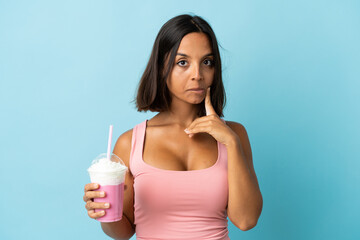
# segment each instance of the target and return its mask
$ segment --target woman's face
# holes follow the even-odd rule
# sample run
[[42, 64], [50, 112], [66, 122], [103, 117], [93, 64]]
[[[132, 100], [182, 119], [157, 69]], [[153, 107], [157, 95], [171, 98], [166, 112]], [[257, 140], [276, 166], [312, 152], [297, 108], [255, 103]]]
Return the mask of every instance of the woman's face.
[[210, 42], [206, 34], [193, 32], [195, 33], [190, 33], [184, 36], [180, 43], [175, 59], [173, 68], [167, 80], [167, 84], [173, 102], [177, 100], [193, 104], [199, 104], [204, 100], [206, 93], [206, 89], [212, 84], [214, 76], [215, 69], [213, 65], [214, 63], [214, 58]]

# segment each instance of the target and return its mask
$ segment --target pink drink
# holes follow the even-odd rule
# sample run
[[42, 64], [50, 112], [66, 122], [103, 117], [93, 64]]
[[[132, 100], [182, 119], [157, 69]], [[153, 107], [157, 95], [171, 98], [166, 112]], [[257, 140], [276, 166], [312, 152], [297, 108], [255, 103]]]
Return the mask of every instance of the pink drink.
[[[105, 197], [103, 198], [94, 198], [94, 202], [106, 202], [110, 204], [110, 208], [106, 209], [105, 210], [105, 215], [99, 218], [97, 218], [98, 221], [103, 222], [113, 222], [118, 221], [122, 219], [123, 209], [124, 187], [124, 183], [120, 183], [122, 184], [114, 185], [106, 185], [100, 186], [100, 187], [97, 191], [104, 191], [105, 193]], [[99, 212], [105, 209], [96, 209], [95, 212]]]
[[98, 221], [103, 222], [113, 222], [118, 221], [122, 219], [123, 210], [124, 188], [125, 177], [127, 170], [127, 168], [120, 158], [114, 154], [110, 154], [110, 159], [107, 159], [106, 154], [101, 154], [94, 160], [88, 170], [90, 176], [91, 182], [99, 184], [100, 188], [94, 191], [101, 191], [105, 192], [105, 197], [101, 198], [94, 198], [94, 202], [110, 203], [110, 207], [106, 209], [95, 209], [95, 212], [105, 211], [105, 215], [97, 219]]

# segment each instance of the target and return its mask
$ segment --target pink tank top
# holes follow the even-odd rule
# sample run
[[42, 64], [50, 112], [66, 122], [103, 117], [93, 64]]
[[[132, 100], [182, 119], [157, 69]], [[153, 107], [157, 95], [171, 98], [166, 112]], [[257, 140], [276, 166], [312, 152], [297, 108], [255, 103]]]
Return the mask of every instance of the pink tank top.
[[136, 229], [136, 236], [138, 240], [145, 240], [164, 239], [168, 240], [179, 239], [186, 240], [195, 239], [228, 240], [228, 224], [226, 208], [228, 200], [227, 153], [226, 147], [222, 143], [217, 142], [218, 152], [218, 159], [214, 165], [205, 169], [185, 171], [165, 170], [154, 167], [144, 162], [142, 158], [147, 119], [145, 121], [135, 126], [133, 130], [130, 160], [130, 170], [134, 178], [134, 213]]

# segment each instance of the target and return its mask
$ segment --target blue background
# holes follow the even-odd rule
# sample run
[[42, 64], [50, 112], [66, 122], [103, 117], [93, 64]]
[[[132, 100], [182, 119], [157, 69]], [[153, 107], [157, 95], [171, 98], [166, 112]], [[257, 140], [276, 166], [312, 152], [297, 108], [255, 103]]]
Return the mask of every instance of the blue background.
[[246, 127], [252, 148], [254, 164], [264, 199], [263, 211], [256, 227], [246, 232], [239, 230], [229, 221], [230, 239], [360, 239], [358, 217], [360, 213], [359, 112], [360, 87], [360, 1], [286, 1], [282, 0], [258, 1], [53, 1], [34, 1], [0, 1], [0, 140], [1, 156], [0, 239], [109, 239], [102, 231], [98, 222], [88, 218], [82, 198], [84, 185], [90, 181], [86, 170], [93, 158], [106, 150], [109, 123], [114, 125], [113, 145], [120, 134], [146, 119], [150, 119], [155, 113], [139, 113], [132, 102], [138, 82], [148, 60], [154, 40], [161, 26], [169, 19], [179, 14], [194, 13], [208, 20], [213, 28], [222, 47], [223, 73], [228, 100], [225, 110], [225, 119], [240, 122]]

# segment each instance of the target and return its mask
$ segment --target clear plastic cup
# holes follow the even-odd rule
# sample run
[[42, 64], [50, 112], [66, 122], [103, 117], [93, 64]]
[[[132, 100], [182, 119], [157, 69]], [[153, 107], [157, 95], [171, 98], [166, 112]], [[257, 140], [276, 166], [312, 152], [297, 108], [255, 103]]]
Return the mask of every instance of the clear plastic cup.
[[101, 191], [105, 192], [105, 197], [101, 198], [94, 198], [94, 202], [106, 202], [110, 204], [110, 208], [106, 209], [95, 209], [95, 212], [105, 210], [105, 215], [97, 219], [98, 221], [103, 222], [113, 222], [118, 221], [122, 219], [123, 211], [124, 188], [125, 176], [128, 169], [124, 163], [117, 155], [113, 154], [110, 155], [110, 162], [107, 158], [106, 153], [101, 154], [93, 160], [91, 165], [88, 170], [90, 177], [92, 183], [97, 183], [100, 187], [95, 191]]

